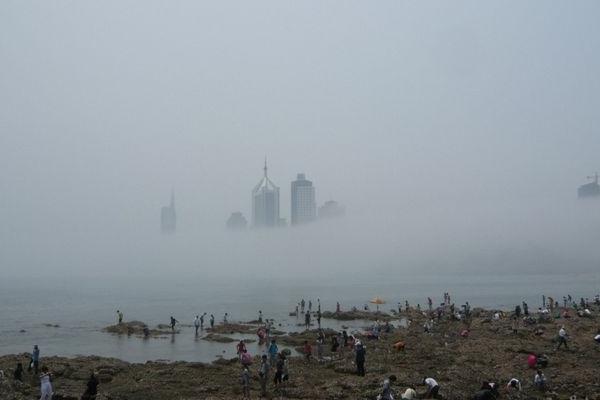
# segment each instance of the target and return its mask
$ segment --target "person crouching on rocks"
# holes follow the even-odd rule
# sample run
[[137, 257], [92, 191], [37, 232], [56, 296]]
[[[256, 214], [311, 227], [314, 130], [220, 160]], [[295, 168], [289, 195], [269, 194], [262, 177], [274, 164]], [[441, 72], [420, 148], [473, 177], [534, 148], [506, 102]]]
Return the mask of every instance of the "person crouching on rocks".
[[87, 386], [85, 391], [81, 398], [81, 400], [95, 400], [96, 398], [99, 381], [94, 372], [92, 371], [90, 376], [86, 385]]
[[422, 382], [427, 388], [427, 390], [425, 394], [425, 399], [436, 399], [438, 398], [438, 394], [440, 387], [436, 380], [432, 378], [428, 377], [425, 377]]

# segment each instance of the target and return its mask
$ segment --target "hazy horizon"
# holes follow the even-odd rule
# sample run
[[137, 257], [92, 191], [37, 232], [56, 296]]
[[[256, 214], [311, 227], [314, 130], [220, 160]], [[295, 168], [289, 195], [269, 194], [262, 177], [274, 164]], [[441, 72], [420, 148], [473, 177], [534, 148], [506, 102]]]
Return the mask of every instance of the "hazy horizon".
[[[599, 168], [600, 48], [599, 2], [539, 3], [511, 1], [499, 3], [320, 2], [284, 3], [275, 1], [218, 3], [204, 2], [8, 2], [0, 3], [0, 271], [4, 277], [43, 277], [66, 272], [73, 278], [143, 273], [160, 280], [166, 273], [233, 275], [244, 265], [244, 274], [278, 272], [285, 276], [346, 271], [453, 273], [520, 271], [525, 273], [595, 271], [599, 264], [600, 201], [577, 201], [576, 189]], [[281, 189], [281, 216], [290, 221], [290, 182], [301, 172], [315, 184], [318, 206], [332, 198], [347, 207], [347, 217], [304, 227], [235, 233], [225, 231], [225, 221], [233, 211], [241, 211], [250, 222], [250, 190], [260, 180], [265, 155], [269, 165], [269, 176]], [[174, 189], [179, 225], [174, 236], [161, 236], [159, 230], [160, 207], [167, 204]]]

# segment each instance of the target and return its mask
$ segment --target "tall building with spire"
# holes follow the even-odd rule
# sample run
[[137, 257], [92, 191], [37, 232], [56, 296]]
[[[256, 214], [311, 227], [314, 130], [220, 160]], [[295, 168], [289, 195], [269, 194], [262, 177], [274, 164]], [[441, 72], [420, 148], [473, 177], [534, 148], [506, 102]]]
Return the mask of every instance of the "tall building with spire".
[[267, 168], [267, 162], [265, 157], [264, 172], [264, 176], [256, 186], [252, 189], [252, 223], [253, 227], [273, 227], [281, 225], [279, 201], [279, 187], [274, 184], [268, 177]]
[[171, 195], [170, 206], [163, 206], [161, 209], [161, 233], [174, 233], [176, 230], [176, 219], [175, 202], [174, 193], [172, 190]]
[[311, 181], [307, 180], [304, 173], [299, 173], [296, 180], [291, 183], [291, 224], [296, 225], [314, 221], [316, 217], [315, 189]]

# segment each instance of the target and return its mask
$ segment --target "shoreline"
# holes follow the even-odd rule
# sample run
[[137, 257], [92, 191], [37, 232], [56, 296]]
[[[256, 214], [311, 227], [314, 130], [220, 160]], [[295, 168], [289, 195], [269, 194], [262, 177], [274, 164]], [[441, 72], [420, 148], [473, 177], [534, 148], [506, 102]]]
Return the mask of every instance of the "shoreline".
[[[580, 398], [600, 399], [600, 380], [597, 373], [600, 362], [600, 345], [592, 339], [600, 327], [600, 307], [594, 304], [589, 317], [580, 317], [570, 308], [570, 318], [545, 318], [530, 325], [521, 320], [517, 334], [512, 332], [513, 324], [510, 313], [498, 320], [494, 319], [495, 310], [473, 309], [470, 320], [458, 321], [446, 314], [438, 321], [435, 315], [431, 333], [424, 333], [423, 324], [430, 319], [416, 310], [400, 316], [413, 321], [406, 327], [395, 328], [391, 333], [382, 333], [379, 340], [370, 340], [363, 334], [357, 336], [367, 345], [366, 377], [356, 376], [351, 349], [345, 349], [344, 356], [330, 353], [330, 337], [333, 331], [326, 331], [325, 361], [307, 363], [302, 356], [289, 357], [290, 378], [286, 398], [343, 399], [373, 399], [380, 391], [383, 380], [392, 375], [397, 378], [392, 387], [398, 396], [410, 385], [417, 385], [418, 392], [423, 392], [423, 387], [418, 385], [424, 376], [433, 376], [441, 385], [440, 395], [448, 399], [472, 398], [483, 381], [499, 382], [503, 398], [507, 395], [504, 388], [509, 379], [516, 377], [522, 381], [524, 397], [561, 399], [576, 395]], [[98, 399], [136, 400], [177, 398], [194, 399], [220, 399], [241, 398], [240, 364], [237, 358], [221, 358], [208, 363], [180, 361], [148, 361], [144, 363], [133, 363], [117, 359], [90, 355], [70, 357], [55, 356], [42, 358], [41, 365], [47, 365], [54, 374], [55, 400], [80, 399], [91, 368], [97, 371], [100, 382]], [[18, 361], [27, 364], [28, 353], [0, 356], [0, 368], [7, 375], [0, 385], [0, 398], [13, 400], [30, 399], [39, 392], [37, 378], [27, 373], [22, 385], [12, 383], [12, 370]], [[535, 371], [527, 366], [527, 356], [532, 353], [548, 355], [549, 363], [544, 372], [548, 380], [549, 390], [543, 394], [534, 388], [532, 382]], [[300, 347], [304, 340], [311, 340], [316, 352], [317, 329], [275, 336], [279, 344]], [[258, 376], [259, 354], [253, 354], [251, 389], [252, 398], [259, 398]], [[557, 350], [555, 340], [558, 330], [563, 324], [568, 332], [570, 348]], [[396, 352], [393, 346], [398, 340], [406, 344], [403, 351]], [[269, 381], [269, 393], [278, 394]], [[468, 329], [468, 337], [462, 337], [460, 333]]]

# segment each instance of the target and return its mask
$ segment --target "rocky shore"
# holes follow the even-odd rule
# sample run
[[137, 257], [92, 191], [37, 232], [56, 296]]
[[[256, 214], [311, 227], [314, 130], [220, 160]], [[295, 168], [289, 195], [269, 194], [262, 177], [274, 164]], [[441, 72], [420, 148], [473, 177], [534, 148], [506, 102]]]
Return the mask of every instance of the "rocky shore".
[[[578, 399], [600, 399], [600, 345], [593, 340], [600, 327], [599, 308], [594, 308], [591, 316], [580, 317], [571, 310], [571, 318], [538, 318], [528, 323], [521, 321], [515, 335], [510, 314], [495, 320], [493, 311], [476, 309], [467, 322], [446, 316], [438, 321], [435, 317], [431, 332], [425, 334], [423, 324], [430, 319], [425, 313], [413, 311], [402, 315], [411, 322], [403, 328], [389, 315], [396, 328], [389, 333], [383, 333], [379, 340], [368, 340], [365, 335], [358, 336], [366, 345], [366, 376], [360, 377], [355, 374], [354, 357], [350, 349], [331, 354], [329, 341], [333, 331], [325, 330], [327, 341], [324, 360], [307, 363], [303, 357], [290, 357], [289, 362], [290, 380], [285, 391], [286, 399], [375, 399], [385, 378], [395, 376], [392, 387], [399, 394], [409, 385], [415, 385], [421, 394], [425, 388], [419, 385], [425, 375], [435, 378], [441, 386], [440, 395], [446, 399], [471, 399], [483, 381], [499, 382], [501, 398], [540, 399], [568, 399], [575, 394]], [[240, 365], [237, 359], [220, 359], [210, 364], [183, 362], [134, 364], [112, 359], [91, 356], [74, 358], [52, 357], [43, 358], [41, 363], [50, 369], [54, 376], [55, 400], [72, 400], [80, 398], [91, 370], [96, 371], [100, 380], [98, 400], [229, 399], [241, 398]], [[26, 371], [22, 383], [13, 381], [12, 372], [17, 363], [28, 364], [28, 354], [0, 356], [0, 368], [6, 375], [0, 381], [0, 400], [18, 400], [39, 398], [38, 379]], [[529, 354], [546, 354], [550, 362], [543, 370], [548, 380], [548, 390], [542, 393], [533, 387], [534, 370], [526, 364]], [[305, 339], [315, 343], [317, 330], [278, 335], [279, 343], [300, 347]], [[257, 354], [251, 367], [252, 380], [251, 398], [259, 398], [258, 366], [260, 360]], [[556, 350], [556, 336], [562, 324], [569, 335], [569, 348]], [[506, 393], [505, 386], [510, 378], [520, 379], [524, 390], [516, 395]], [[250, 331], [246, 326], [216, 328], [213, 335], [229, 332]], [[274, 387], [269, 381], [269, 397], [278, 398], [280, 394]], [[404, 350], [398, 351], [392, 345], [400, 341], [405, 344]], [[366, 319], [361, 311], [360, 318]]]

